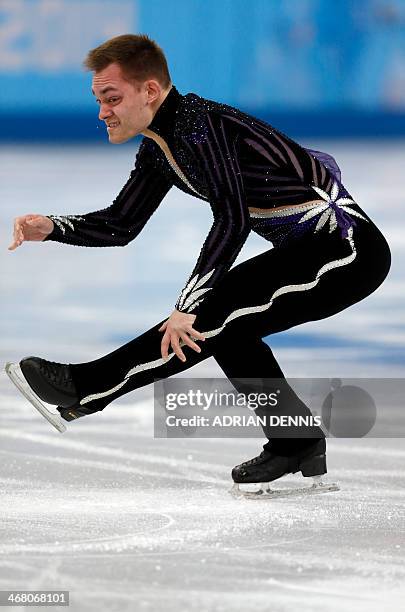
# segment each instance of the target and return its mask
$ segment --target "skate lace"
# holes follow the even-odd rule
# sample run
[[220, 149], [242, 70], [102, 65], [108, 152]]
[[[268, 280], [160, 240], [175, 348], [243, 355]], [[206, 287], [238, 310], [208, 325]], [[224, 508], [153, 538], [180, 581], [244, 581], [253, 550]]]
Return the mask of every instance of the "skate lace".
[[66, 387], [73, 382], [68, 369], [64, 364], [43, 360], [40, 365], [40, 369], [45, 373], [46, 377], [55, 383], [59, 386]]
[[258, 456], [254, 458], [243, 463], [244, 466], [253, 465], [260, 461], [263, 458], [267, 455], [266, 451], [262, 451], [262, 453]]

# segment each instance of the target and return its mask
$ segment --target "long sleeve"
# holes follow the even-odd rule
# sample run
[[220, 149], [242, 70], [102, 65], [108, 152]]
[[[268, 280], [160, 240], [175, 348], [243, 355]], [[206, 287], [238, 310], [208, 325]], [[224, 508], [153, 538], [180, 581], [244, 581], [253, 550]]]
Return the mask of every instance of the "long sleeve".
[[248, 236], [251, 228], [248, 208], [245, 199], [241, 173], [238, 160], [238, 136], [233, 136], [223, 117], [218, 114], [207, 114], [207, 132], [204, 139], [192, 146], [197, 162], [204, 171], [214, 221], [203, 246], [193, 271], [174, 307], [180, 311], [190, 313], [200, 304], [232, 265]]
[[105, 209], [80, 215], [47, 215], [54, 223], [54, 229], [44, 240], [51, 240], [71, 245], [91, 247], [125, 246], [139, 234], [173, 184], [169, 178], [161, 173], [148, 162], [146, 151], [142, 143], [137, 154], [134, 170], [132, 170], [129, 179], [111, 205]]

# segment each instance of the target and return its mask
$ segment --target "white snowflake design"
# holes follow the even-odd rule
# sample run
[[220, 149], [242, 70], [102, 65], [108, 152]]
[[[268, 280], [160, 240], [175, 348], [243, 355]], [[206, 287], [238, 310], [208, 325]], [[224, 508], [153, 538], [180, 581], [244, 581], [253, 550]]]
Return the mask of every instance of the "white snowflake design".
[[209, 279], [215, 271], [215, 268], [199, 279], [198, 274], [194, 276], [192, 280], [188, 283], [181, 293], [176, 308], [183, 312], [191, 312], [203, 299], [197, 299], [212, 288], [212, 287], [201, 288]]
[[368, 221], [365, 217], [358, 212], [349, 207], [355, 203], [352, 199], [344, 197], [337, 199], [339, 194], [339, 186], [336, 180], [333, 184], [330, 195], [326, 192], [318, 187], [312, 185], [312, 187], [321, 197], [326, 203], [315, 204], [299, 221], [300, 224], [306, 221], [321, 213], [323, 213], [319, 219], [315, 228], [315, 232], [318, 232], [326, 223], [329, 219], [329, 233], [335, 230], [338, 225], [343, 228], [343, 233], [346, 229], [347, 236], [347, 230], [350, 225], [350, 219], [349, 214], [360, 218], [366, 221]]
[[48, 215], [49, 218], [54, 221], [54, 222], [59, 228], [64, 235], [66, 230], [65, 225], [69, 226], [74, 232], [75, 228], [71, 220], [71, 219], [76, 220], [85, 220], [85, 218], [80, 216], [72, 215], [67, 215], [63, 216], [59, 215]]

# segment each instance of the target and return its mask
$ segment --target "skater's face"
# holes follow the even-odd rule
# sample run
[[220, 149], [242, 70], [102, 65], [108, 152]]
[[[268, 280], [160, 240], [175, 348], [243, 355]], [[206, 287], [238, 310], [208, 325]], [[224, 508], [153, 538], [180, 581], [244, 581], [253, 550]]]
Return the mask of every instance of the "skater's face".
[[128, 81], [118, 63], [112, 63], [104, 69], [94, 73], [92, 84], [92, 92], [95, 96], [97, 102], [100, 106], [99, 119], [105, 122], [110, 142], [114, 144], [123, 143], [143, 132], [151, 122], [158, 107], [169, 90], [164, 90], [157, 80], [152, 79], [142, 82]]

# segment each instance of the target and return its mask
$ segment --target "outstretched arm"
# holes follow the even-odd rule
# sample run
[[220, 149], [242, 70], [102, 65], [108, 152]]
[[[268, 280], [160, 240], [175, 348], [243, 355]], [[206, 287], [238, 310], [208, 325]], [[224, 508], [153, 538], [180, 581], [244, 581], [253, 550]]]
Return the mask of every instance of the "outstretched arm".
[[91, 247], [125, 246], [138, 235], [170, 189], [173, 183], [149, 163], [142, 143], [136, 158], [135, 167], [128, 180], [117, 197], [109, 207], [98, 211], [79, 215], [46, 215], [54, 224], [53, 230], [43, 241], [50, 240], [72, 245]]

